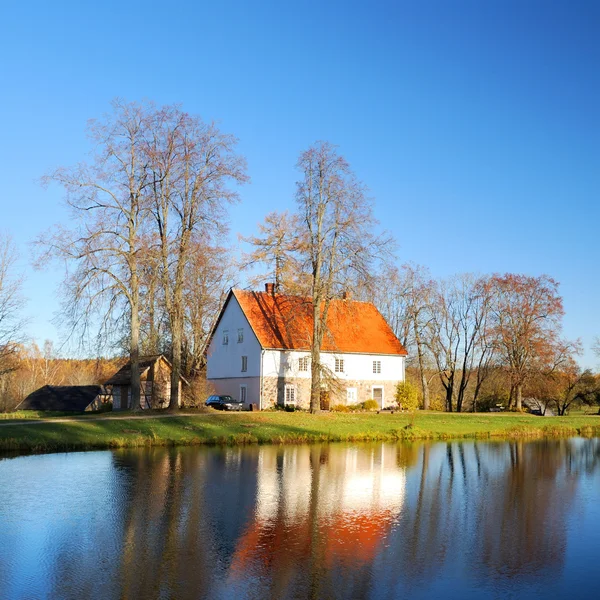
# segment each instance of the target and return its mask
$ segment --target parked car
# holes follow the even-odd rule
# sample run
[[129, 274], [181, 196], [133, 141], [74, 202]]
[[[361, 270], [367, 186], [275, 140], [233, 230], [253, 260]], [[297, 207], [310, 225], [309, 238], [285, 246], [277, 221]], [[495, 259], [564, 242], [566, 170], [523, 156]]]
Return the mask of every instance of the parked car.
[[239, 401], [228, 395], [211, 395], [206, 402], [206, 406], [214, 408], [220, 410], [224, 410], [239, 411], [243, 409], [243, 403]]

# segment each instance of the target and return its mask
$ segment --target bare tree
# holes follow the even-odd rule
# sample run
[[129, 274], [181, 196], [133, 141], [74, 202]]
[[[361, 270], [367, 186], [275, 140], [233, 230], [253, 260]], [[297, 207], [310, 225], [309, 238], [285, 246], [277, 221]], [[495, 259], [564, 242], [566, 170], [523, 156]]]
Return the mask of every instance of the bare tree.
[[327, 328], [327, 321], [331, 300], [343, 290], [348, 282], [358, 275], [368, 276], [375, 256], [389, 248], [389, 240], [375, 234], [376, 221], [372, 212], [372, 201], [367, 197], [365, 187], [357, 180], [348, 163], [337, 152], [334, 146], [325, 142], [318, 142], [300, 155], [297, 166], [303, 176], [297, 184], [296, 198], [304, 230], [300, 235], [306, 236], [306, 259], [310, 275], [313, 325], [311, 345], [311, 412], [317, 412], [320, 408], [321, 380], [322, 373], [321, 348]]
[[440, 382], [445, 390], [447, 411], [453, 411], [453, 399], [456, 398], [456, 410], [461, 413], [464, 404], [466, 391], [473, 373], [482, 356], [488, 351], [483, 334], [489, 308], [489, 292], [485, 280], [467, 274], [458, 276], [447, 282], [440, 282], [435, 293], [430, 322], [427, 328], [428, 334], [427, 345], [435, 360]]
[[238, 199], [237, 191], [230, 186], [247, 182], [245, 159], [235, 153], [236, 137], [221, 132], [214, 123], [207, 124], [197, 117], [193, 117], [175, 107], [166, 107], [153, 115], [151, 139], [148, 152], [152, 173], [151, 197], [160, 250], [164, 301], [170, 324], [172, 364], [170, 410], [176, 410], [179, 405], [179, 387], [185, 320], [184, 294], [186, 273], [195, 247], [193, 238], [214, 239], [225, 230], [225, 207]]
[[[100, 335], [109, 333], [116, 325], [125, 323], [128, 331], [131, 368], [132, 410], [140, 409], [139, 353], [140, 349], [140, 239], [147, 221], [146, 189], [152, 182], [148, 168], [146, 141], [148, 129], [148, 114], [152, 112], [152, 106], [115, 100], [112, 105], [113, 112], [101, 121], [90, 121], [89, 134], [95, 145], [92, 163], [81, 163], [74, 168], [59, 168], [44, 177], [45, 183], [56, 182], [65, 188], [67, 202], [73, 212], [77, 225], [73, 230], [61, 230], [38, 241], [46, 247], [46, 255], [64, 259], [69, 269], [62, 289], [66, 292], [65, 315], [75, 333], [78, 329], [83, 337], [93, 325], [97, 325]], [[99, 314], [100, 322], [94, 320]]]
[[[393, 265], [385, 268], [381, 275], [381, 279], [385, 281], [385, 285], [374, 286], [376, 290], [374, 301], [398, 338], [407, 349], [412, 349], [416, 354], [416, 358], [423, 398], [423, 408], [427, 411], [430, 407], [429, 381], [426, 374], [428, 358], [428, 351], [426, 343], [426, 331], [431, 319], [432, 302], [434, 295], [435, 283], [432, 279], [427, 268], [419, 265], [405, 264], [399, 269]], [[409, 350], [409, 355], [414, 354]]]
[[187, 374], [197, 374], [205, 365], [205, 347], [211, 328], [215, 321], [229, 291], [236, 283], [236, 271], [233, 260], [228, 256], [227, 248], [208, 246], [200, 240], [195, 242], [186, 270], [184, 296], [183, 300], [185, 319], [183, 354], [184, 369]]
[[558, 294], [558, 283], [547, 276], [534, 277], [522, 275], [507, 274], [493, 276], [490, 281], [490, 291], [492, 296], [490, 322], [498, 351], [501, 355], [511, 378], [511, 401], [514, 397], [517, 410], [522, 410], [522, 392], [524, 383], [530, 374], [535, 371], [536, 364], [547, 364], [544, 355], [552, 355], [559, 338], [562, 317], [564, 313], [562, 299]]
[[242, 268], [249, 268], [259, 263], [267, 266], [267, 272], [258, 275], [250, 279], [249, 283], [255, 287], [259, 287], [260, 282], [267, 280], [273, 280], [276, 292], [298, 293], [304, 291], [310, 285], [302, 269], [302, 251], [305, 245], [305, 241], [298, 232], [302, 230], [299, 215], [286, 212], [270, 212], [265, 218], [264, 223], [259, 224], [259, 236], [242, 237], [241, 241], [245, 242], [253, 247], [252, 251], [243, 255], [242, 260]]
[[16, 272], [16, 264], [18, 256], [16, 248], [12, 239], [8, 234], [0, 232], [0, 377], [18, 368], [18, 355], [20, 345], [23, 341], [24, 335], [23, 330], [25, 323], [21, 316], [21, 310], [23, 305], [22, 288], [22, 279]]

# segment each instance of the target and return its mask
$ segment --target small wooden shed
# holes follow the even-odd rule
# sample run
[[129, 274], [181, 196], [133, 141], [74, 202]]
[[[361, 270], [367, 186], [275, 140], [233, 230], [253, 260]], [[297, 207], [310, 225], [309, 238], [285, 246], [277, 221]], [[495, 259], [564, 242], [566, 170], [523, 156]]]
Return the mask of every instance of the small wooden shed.
[[[139, 360], [140, 380], [140, 404], [142, 409], [155, 408], [166, 408], [170, 401], [172, 364], [163, 355], [141, 356]], [[131, 407], [131, 364], [129, 360], [121, 369], [104, 383], [112, 389], [113, 410], [125, 410]], [[185, 378], [180, 377], [180, 405], [181, 403], [181, 386], [189, 384]]]
[[99, 385], [75, 386], [57, 386], [45, 385], [29, 395], [17, 406], [17, 410], [63, 411], [82, 412], [86, 411], [99, 410], [110, 401], [110, 397], [105, 389]]

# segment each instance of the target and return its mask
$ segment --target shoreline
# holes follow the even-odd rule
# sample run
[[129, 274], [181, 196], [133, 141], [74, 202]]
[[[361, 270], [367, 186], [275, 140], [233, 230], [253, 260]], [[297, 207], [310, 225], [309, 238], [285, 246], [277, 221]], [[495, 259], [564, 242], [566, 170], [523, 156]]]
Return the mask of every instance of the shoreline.
[[26, 454], [163, 446], [228, 446], [262, 444], [299, 444], [332, 442], [486, 440], [553, 439], [577, 436], [588, 437], [600, 437], [600, 416], [590, 415], [545, 418], [536, 416], [517, 414], [462, 413], [372, 414], [368, 413], [344, 414], [325, 413], [314, 415], [303, 413], [267, 412], [246, 413], [223, 413], [173, 414], [91, 416], [5, 421], [0, 428], [0, 452]]

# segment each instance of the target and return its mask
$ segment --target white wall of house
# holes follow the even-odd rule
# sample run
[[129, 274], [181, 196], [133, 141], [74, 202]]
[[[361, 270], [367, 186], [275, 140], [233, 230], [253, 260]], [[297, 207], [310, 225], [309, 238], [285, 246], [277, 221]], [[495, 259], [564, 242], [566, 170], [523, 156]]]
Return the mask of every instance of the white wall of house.
[[[235, 296], [232, 296], [220, 321], [208, 349], [207, 356], [207, 380], [241, 377], [260, 377], [261, 347], [256, 336], [252, 330]], [[248, 357], [246, 371], [242, 371], [242, 356]], [[238, 342], [238, 333], [241, 329], [243, 341]], [[224, 343], [225, 333], [227, 337], [227, 344]]]
[[[405, 357], [397, 355], [387, 355], [344, 353], [322, 353], [322, 363], [330, 369], [338, 379], [352, 381], [358, 380], [365, 381], [403, 381], [405, 377]], [[263, 377], [297, 377], [310, 379], [311, 375], [310, 366], [310, 352], [294, 351], [266, 350], [264, 354], [263, 365]], [[308, 370], [304, 371], [300, 370], [300, 358], [309, 357]], [[343, 368], [343, 372], [336, 372], [336, 359], [343, 361]], [[375, 374], [373, 367], [373, 361], [380, 361], [380, 372]]]

